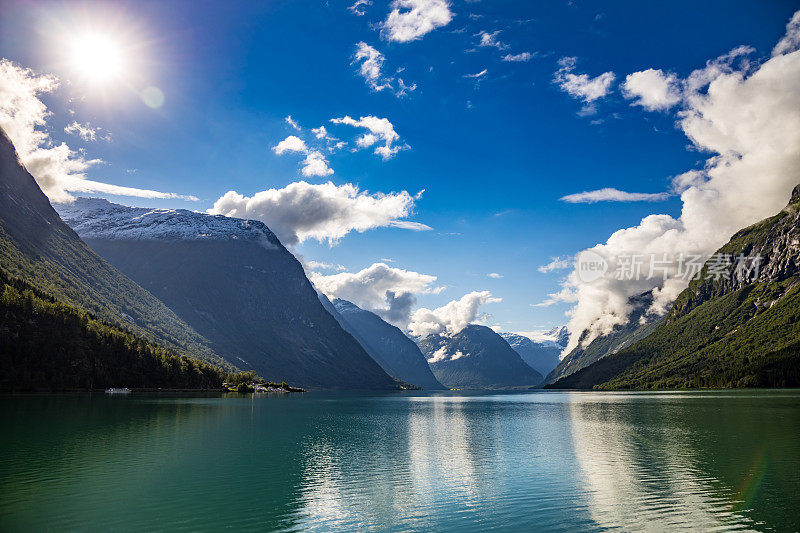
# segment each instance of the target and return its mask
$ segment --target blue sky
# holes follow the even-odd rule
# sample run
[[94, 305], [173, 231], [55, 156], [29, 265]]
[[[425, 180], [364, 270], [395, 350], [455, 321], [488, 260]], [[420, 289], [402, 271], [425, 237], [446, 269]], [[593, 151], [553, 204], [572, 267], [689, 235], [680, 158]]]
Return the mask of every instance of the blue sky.
[[[472, 291], [488, 291], [503, 301], [485, 306], [495, 323], [510, 331], [531, 331], [565, 323], [566, 302], [547, 307], [532, 307], [558, 289], [564, 272], [541, 273], [536, 269], [554, 257], [571, 255], [605, 240], [617, 229], [635, 225], [651, 212], [679, 216], [682, 202], [676, 196], [660, 202], [567, 203], [559, 199], [566, 195], [609, 187], [631, 192], [656, 193], [670, 190], [670, 178], [702, 165], [707, 157], [688, 147], [689, 139], [676, 125], [675, 112], [648, 112], [625, 97], [618, 87], [628, 74], [654, 67], [682, 78], [740, 44], [755, 47], [754, 57], [768, 57], [800, 3], [787, 1], [753, 2], [571, 2], [452, 1], [450, 22], [407, 42], [392, 41], [381, 27], [392, 9], [388, 2], [375, 0], [358, 16], [348, 9], [352, 2], [214, 2], [32, 3], [4, 1], [0, 32], [0, 56], [41, 73], [52, 73], [64, 82], [59, 90], [41, 97], [53, 114], [47, 119], [52, 138], [103, 162], [86, 171], [91, 180], [195, 196], [199, 201], [105, 196], [125, 204], [205, 210], [230, 189], [246, 196], [303, 179], [311, 183], [355, 184], [370, 192], [423, 191], [409, 219], [432, 227], [428, 232], [386, 227], [348, 233], [334, 245], [309, 239], [292, 248], [305, 259], [342, 265], [352, 273], [389, 258], [391, 266], [436, 276], [442, 292], [417, 295], [419, 304], [432, 309]], [[53, 32], [70, 35], [73, 21], [119, 32], [135, 49], [137, 59], [126, 82], [100, 88], [68, 82], [76, 76]], [[273, 147], [292, 134], [314, 143], [310, 129], [323, 125], [349, 148], [324, 154], [333, 175], [302, 177], [299, 154], [276, 154]], [[404, 147], [386, 161], [368, 149], [351, 151], [353, 140], [364, 131], [329, 121], [341, 116], [388, 118]], [[576, 57], [573, 73], [595, 77], [609, 71], [616, 75], [612, 88], [593, 102], [594, 113], [581, 112], [588, 104], [553, 82], [563, 57]], [[392, 78], [393, 89], [372, 90], [353, 57], [360, 41], [383, 54], [382, 79]], [[111, 142], [86, 141], [62, 131], [73, 119], [111, 133]], [[140, 93], [147, 86], [159, 87], [165, 103], [155, 110], [143, 104]], [[397, 77], [417, 88], [398, 97]], [[532, 53], [529, 61], [502, 61], [505, 55]], [[289, 114], [303, 130], [299, 132], [284, 120]], [[482, 32], [497, 35], [479, 47]]]

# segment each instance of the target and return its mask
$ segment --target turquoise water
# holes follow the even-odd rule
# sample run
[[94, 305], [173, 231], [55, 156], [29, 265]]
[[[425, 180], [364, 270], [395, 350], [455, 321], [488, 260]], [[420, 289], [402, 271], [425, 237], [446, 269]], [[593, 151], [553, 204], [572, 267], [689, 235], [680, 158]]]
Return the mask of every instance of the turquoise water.
[[800, 527], [800, 391], [760, 391], [680, 393], [579, 393], [542, 391], [526, 393], [410, 393], [387, 395], [322, 394], [258, 397], [246, 396], [68, 395], [0, 397], [0, 531], [52, 531], [377, 530], [409, 531], [556, 530], [665, 530], [679, 527], [795, 531]]

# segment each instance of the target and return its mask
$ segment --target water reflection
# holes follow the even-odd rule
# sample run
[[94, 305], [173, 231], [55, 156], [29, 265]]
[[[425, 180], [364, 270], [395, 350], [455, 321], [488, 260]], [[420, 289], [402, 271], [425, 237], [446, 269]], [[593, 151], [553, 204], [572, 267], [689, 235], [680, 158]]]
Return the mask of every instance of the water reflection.
[[[591, 517], [599, 527], [627, 530], [670, 530], [690, 525], [697, 529], [745, 529], [762, 530], [775, 525], [758, 519], [760, 513], [748, 505], [754, 502], [742, 500], [743, 493], [713, 474], [720, 468], [715, 463], [714, 449], [721, 440], [737, 439], [742, 447], [739, 451], [747, 454], [748, 437], [754, 428], [734, 419], [728, 427], [717, 427], [721, 411], [740, 409], [746, 397], [734, 395], [727, 401], [718, 395], [705, 398], [695, 395], [572, 393], [569, 401], [571, 425], [576, 458], [581, 468], [587, 492]], [[748, 465], [737, 464], [733, 478], [740, 477], [747, 485], [754, 472], [748, 472]], [[774, 433], [768, 431], [759, 433], [758, 455], [763, 456], [763, 449], [772, 441]], [[764, 476], [763, 466], [756, 475]]]
[[800, 445], [800, 392], [763, 392], [670, 394], [520, 393], [422, 393], [387, 395], [312, 394], [282, 398], [105, 396], [0, 397], [0, 530], [307, 530], [482, 531], [487, 529], [568, 531], [599, 530], [743, 529], [793, 531], [800, 529]]

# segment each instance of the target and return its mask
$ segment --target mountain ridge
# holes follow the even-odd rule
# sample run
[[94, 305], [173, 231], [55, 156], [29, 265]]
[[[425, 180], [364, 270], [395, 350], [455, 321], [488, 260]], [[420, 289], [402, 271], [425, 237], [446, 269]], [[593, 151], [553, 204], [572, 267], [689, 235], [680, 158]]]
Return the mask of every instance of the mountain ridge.
[[90, 200], [58, 205], [67, 223], [76, 228], [92, 249], [151, 292], [209, 341], [216, 352], [243, 370], [254, 370], [274, 381], [282, 381], [313, 389], [399, 389], [401, 384], [389, 376], [322, 306], [300, 263], [263, 223], [179, 210], [133, 208], [103, 201]]
[[93, 252], [61, 219], [30, 173], [21, 164], [14, 147], [4, 130], [0, 132], [0, 268], [66, 303], [87, 311], [107, 322], [119, 325], [148, 340], [180, 354], [190, 353], [205, 361], [232, 369], [233, 365], [223, 359], [211, 349], [209, 342], [182, 320], [155, 297]]
[[[800, 385], [800, 184], [793, 191], [789, 204], [779, 213], [739, 231], [705, 263], [700, 275], [679, 295], [664, 321], [652, 334], [626, 349], [604, 358], [589, 366], [548, 386], [552, 388], [620, 388], [787, 387]], [[709, 271], [720, 258], [720, 254], [736, 257], [761, 257], [763, 261], [757, 274], [747, 277], [732, 276], [722, 277], [709, 276]]]

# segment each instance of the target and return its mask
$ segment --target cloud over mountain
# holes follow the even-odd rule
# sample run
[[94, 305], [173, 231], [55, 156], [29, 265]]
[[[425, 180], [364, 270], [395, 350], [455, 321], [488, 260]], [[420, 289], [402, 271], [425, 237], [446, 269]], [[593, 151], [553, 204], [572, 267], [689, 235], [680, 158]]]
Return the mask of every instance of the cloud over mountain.
[[416, 303], [416, 294], [440, 293], [443, 287], [433, 287], [437, 277], [389, 266], [380, 261], [358, 272], [341, 272], [336, 274], [324, 275], [317, 272], [310, 272], [309, 278], [319, 290], [331, 298], [338, 298], [350, 301], [362, 308], [376, 313], [389, 322], [403, 329], [407, 328], [412, 308]]
[[460, 332], [468, 325], [479, 319], [479, 311], [482, 305], [500, 302], [501, 298], [493, 297], [490, 291], [475, 291], [467, 294], [457, 300], [453, 300], [443, 306], [432, 310], [425, 308], [420, 308], [412, 313], [408, 329], [411, 334], [418, 337], [426, 337], [433, 334], [446, 335], [453, 335]]
[[405, 191], [388, 193], [371, 193], [359, 190], [358, 186], [350, 183], [338, 186], [330, 182], [322, 184], [311, 184], [300, 180], [278, 190], [274, 188], [258, 192], [249, 198], [231, 190], [218, 199], [208, 213], [240, 218], [260, 220], [268, 225], [284, 244], [291, 246], [309, 239], [328, 242], [333, 244], [352, 231], [362, 232], [379, 227], [395, 226], [415, 230], [426, 230], [430, 227], [417, 223], [410, 225], [404, 219], [412, 215], [418, 195], [414, 196]]
[[[610, 331], [614, 325], [625, 323], [630, 312], [629, 298], [652, 289], [655, 297], [651, 312], [662, 313], [687, 283], [678, 274], [679, 254], [708, 256], [729, 239], [733, 233], [779, 211], [787, 202], [792, 189], [797, 183], [800, 164], [800, 52], [796, 51], [800, 26], [797, 13], [772, 57], [762, 63], [748, 60], [753, 49], [740, 47], [706, 64], [681, 81], [683, 89], [677, 118], [679, 126], [697, 150], [710, 154], [701, 170], [692, 169], [673, 179], [673, 188], [681, 194], [682, 210], [678, 219], [665, 214], [654, 214], [644, 218], [639, 225], [617, 231], [606, 242], [589, 249], [608, 262], [609, 268], [605, 276], [592, 282], [582, 282], [574, 271], [559, 294], [550, 296], [566, 301], [576, 300], [577, 304], [570, 310], [570, 340], [567, 351], [575, 347], [582, 332], [588, 330], [587, 342]], [[667, 281], [661, 275], [648, 279], [615, 279], [621, 259], [632, 254], [668, 259]]]

